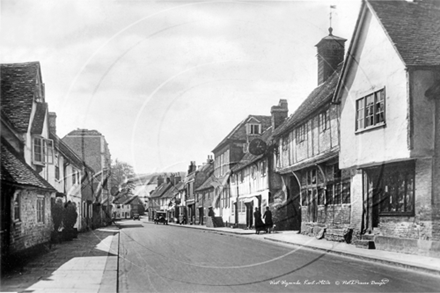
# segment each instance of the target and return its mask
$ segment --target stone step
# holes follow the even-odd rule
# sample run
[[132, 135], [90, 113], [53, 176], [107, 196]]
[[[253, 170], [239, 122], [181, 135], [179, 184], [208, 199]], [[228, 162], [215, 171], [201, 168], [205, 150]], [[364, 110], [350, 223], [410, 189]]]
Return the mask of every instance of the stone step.
[[364, 234], [360, 236], [361, 241], [362, 240], [365, 240], [374, 241], [374, 239], [376, 235], [374, 234]]
[[358, 240], [354, 241], [355, 246], [359, 248], [368, 249], [375, 249], [375, 242], [371, 240]]

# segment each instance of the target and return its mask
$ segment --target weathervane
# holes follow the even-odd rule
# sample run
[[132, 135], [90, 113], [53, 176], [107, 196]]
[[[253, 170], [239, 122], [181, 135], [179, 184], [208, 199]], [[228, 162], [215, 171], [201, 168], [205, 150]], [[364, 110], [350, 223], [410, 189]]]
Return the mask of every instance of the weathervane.
[[336, 9], [336, 5], [330, 5], [329, 21], [330, 23], [329, 32], [331, 36], [332, 34], [332, 29], [333, 31], [332, 26], [332, 9]]

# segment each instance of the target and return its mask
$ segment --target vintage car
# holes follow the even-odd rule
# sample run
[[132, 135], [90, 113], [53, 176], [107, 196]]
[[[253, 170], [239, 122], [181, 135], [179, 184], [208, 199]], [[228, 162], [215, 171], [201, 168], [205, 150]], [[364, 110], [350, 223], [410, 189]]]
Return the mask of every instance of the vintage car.
[[138, 213], [134, 213], [132, 219], [135, 220], [140, 220], [140, 215]]
[[168, 225], [167, 215], [166, 212], [163, 212], [160, 211], [156, 212], [156, 215], [154, 219], [154, 223], [157, 224], [161, 223], [165, 225]]

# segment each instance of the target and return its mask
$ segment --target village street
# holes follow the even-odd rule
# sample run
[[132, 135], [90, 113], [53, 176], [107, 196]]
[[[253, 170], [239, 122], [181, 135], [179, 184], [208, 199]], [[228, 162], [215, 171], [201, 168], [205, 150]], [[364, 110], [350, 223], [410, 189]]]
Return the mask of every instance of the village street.
[[206, 230], [188, 229], [188, 226], [160, 225], [139, 221], [124, 221], [120, 234], [119, 292], [293, 292], [438, 292], [439, 278], [402, 269], [306, 249], [299, 249], [293, 246], [264, 240], [264, 235], [247, 234], [243, 235], [221, 234]]

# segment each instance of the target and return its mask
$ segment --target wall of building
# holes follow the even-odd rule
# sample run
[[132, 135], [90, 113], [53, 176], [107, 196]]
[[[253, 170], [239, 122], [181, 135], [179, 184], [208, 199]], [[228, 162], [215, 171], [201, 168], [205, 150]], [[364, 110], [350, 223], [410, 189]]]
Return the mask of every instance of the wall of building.
[[[339, 163], [341, 168], [349, 168], [355, 166], [371, 164], [379, 162], [396, 160], [409, 157], [408, 138], [408, 109], [407, 74], [404, 65], [377, 20], [368, 13], [358, 46], [354, 53], [357, 62], [352, 62], [347, 81], [343, 86], [344, 90], [341, 107], [341, 121], [340, 126], [341, 140], [340, 158]], [[356, 120], [356, 100], [369, 94], [384, 87], [385, 87], [385, 127], [376, 128], [357, 133], [355, 128]]]
[[[37, 245], [46, 243], [50, 241], [51, 233], [53, 229], [53, 224], [51, 214], [51, 206], [50, 193], [46, 192], [39, 192], [31, 190], [22, 190], [17, 191], [20, 201], [20, 220], [16, 221], [11, 224], [10, 253], [13, 254], [29, 249]], [[44, 222], [37, 222], [37, 199], [41, 195], [44, 199]], [[14, 210], [13, 201], [10, 209]]]

